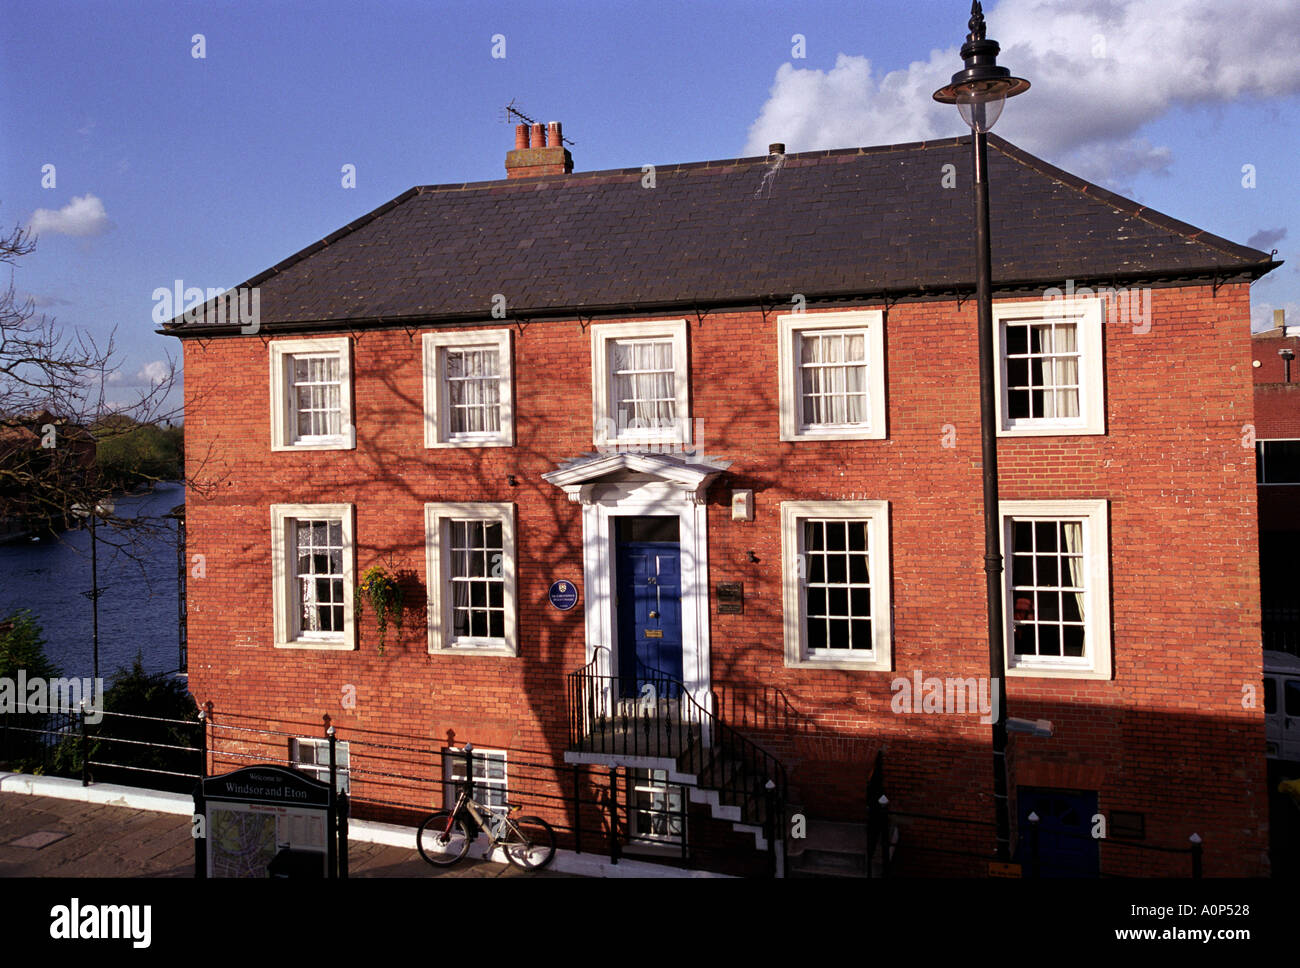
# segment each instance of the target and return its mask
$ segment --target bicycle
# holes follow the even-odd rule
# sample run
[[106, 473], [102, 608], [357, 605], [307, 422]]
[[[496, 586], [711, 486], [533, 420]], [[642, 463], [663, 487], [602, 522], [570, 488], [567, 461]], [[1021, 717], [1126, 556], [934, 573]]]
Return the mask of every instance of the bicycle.
[[[513, 816], [521, 807], [508, 805], [507, 814], [496, 813], [472, 798], [467, 785], [462, 787], [452, 810], [437, 810], [422, 821], [417, 834], [417, 847], [424, 860], [435, 866], [452, 866], [464, 858], [477, 834], [472, 834], [463, 814], [467, 813], [475, 825], [488, 833], [489, 843], [485, 858], [498, 846], [502, 847], [509, 863], [526, 870], [537, 870], [549, 864], [555, 853], [556, 840], [554, 832], [547, 822], [535, 816]], [[465, 752], [470, 753], [473, 747], [467, 744]]]

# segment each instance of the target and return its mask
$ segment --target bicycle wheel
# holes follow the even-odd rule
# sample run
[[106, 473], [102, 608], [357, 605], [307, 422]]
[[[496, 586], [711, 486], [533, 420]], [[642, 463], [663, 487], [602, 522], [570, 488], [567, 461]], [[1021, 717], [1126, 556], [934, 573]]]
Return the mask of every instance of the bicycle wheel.
[[461, 860], [468, 852], [471, 839], [464, 821], [447, 810], [442, 810], [429, 815], [420, 826], [417, 835], [417, 845], [420, 855], [429, 863], [435, 866], [449, 866]]
[[556, 842], [555, 834], [547, 822], [535, 816], [525, 816], [507, 821], [507, 829], [502, 842], [507, 859], [511, 863], [525, 870], [535, 870], [546, 866], [554, 857]]

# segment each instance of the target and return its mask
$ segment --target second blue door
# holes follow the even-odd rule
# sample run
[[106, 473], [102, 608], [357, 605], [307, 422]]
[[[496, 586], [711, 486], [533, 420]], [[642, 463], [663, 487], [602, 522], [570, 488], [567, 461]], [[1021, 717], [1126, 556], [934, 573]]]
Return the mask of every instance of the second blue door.
[[619, 544], [617, 558], [620, 677], [623, 695], [641, 695], [643, 682], [661, 677], [680, 681], [682, 674], [682, 645], [680, 548], [676, 542], [629, 541]]

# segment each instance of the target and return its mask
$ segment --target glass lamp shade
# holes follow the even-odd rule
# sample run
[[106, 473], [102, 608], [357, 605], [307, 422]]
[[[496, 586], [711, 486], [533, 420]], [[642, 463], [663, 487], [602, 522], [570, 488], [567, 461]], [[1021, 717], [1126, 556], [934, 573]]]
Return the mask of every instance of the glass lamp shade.
[[992, 129], [1001, 114], [1006, 101], [1005, 96], [997, 96], [987, 100], [968, 100], [960, 98], [956, 102], [961, 117], [974, 132], [985, 133]]

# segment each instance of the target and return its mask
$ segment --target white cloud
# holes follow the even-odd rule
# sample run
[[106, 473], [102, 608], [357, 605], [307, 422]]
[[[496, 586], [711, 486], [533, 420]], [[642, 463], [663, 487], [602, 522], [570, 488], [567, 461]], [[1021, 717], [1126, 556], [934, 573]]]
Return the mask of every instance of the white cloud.
[[[1293, 0], [1256, 0], [1245, 17], [1239, 6], [1210, 0], [1005, 0], [986, 13], [990, 35], [1002, 45], [999, 63], [1033, 82], [1031, 91], [1012, 102], [996, 131], [1015, 143], [1085, 177], [1106, 182], [1168, 167], [1170, 151], [1137, 135], [1141, 128], [1176, 107], [1213, 105], [1243, 98], [1281, 97], [1300, 92], [1300, 23]], [[781, 65], [768, 99], [749, 132], [745, 154], [764, 154], [769, 142], [783, 141], [791, 151], [906, 142], [967, 133], [954, 108], [933, 102], [931, 96], [961, 65], [956, 45], [882, 76], [865, 57], [841, 54], [829, 72]], [[954, 22], [954, 35], [965, 25]]]
[[74, 196], [68, 204], [57, 210], [36, 209], [28, 226], [38, 235], [47, 233], [73, 236], [92, 236], [101, 234], [111, 226], [102, 201], [97, 197], [89, 193], [83, 196]]
[[1290, 326], [1300, 325], [1300, 302], [1291, 301], [1278, 305], [1266, 302], [1253, 303], [1252, 308], [1252, 332], [1259, 332], [1274, 328], [1274, 309], [1281, 309], [1285, 310], [1285, 322]]
[[147, 363], [142, 367], [136, 376], [136, 380], [141, 384], [149, 385], [161, 383], [168, 377], [169, 369], [165, 361], [160, 360]]

